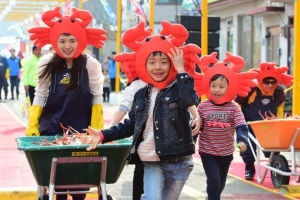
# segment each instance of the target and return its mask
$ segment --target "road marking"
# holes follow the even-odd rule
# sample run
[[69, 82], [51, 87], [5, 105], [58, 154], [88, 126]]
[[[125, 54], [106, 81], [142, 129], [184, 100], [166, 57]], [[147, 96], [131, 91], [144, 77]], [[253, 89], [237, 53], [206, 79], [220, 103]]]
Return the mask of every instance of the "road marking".
[[196, 199], [204, 199], [206, 196], [206, 194], [201, 192], [186, 185], [183, 188], [182, 192], [187, 195]]

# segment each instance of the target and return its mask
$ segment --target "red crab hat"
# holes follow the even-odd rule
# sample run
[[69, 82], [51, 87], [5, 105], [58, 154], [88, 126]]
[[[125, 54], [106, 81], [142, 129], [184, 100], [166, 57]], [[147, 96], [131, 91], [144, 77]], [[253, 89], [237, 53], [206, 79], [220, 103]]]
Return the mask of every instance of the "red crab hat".
[[75, 58], [79, 56], [85, 49], [88, 44], [92, 45], [98, 48], [101, 48], [107, 39], [105, 30], [97, 28], [86, 28], [92, 20], [92, 16], [90, 12], [83, 10], [79, 10], [76, 8], [72, 8], [72, 14], [69, 16], [63, 16], [60, 12], [60, 7], [57, 7], [52, 10], [46, 11], [42, 16], [42, 21], [49, 27], [36, 27], [29, 30], [29, 33], [31, 33], [30, 40], [35, 40], [34, 44], [40, 48], [47, 44], [51, 44], [56, 52], [60, 57], [64, 57], [60, 52], [57, 45], [59, 36], [64, 33], [68, 33], [72, 35], [77, 39], [78, 43], [78, 47], [76, 51], [72, 57]]
[[[201, 63], [199, 67], [204, 74], [195, 73], [193, 76], [195, 80], [195, 90], [199, 96], [205, 94], [207, 98], [211, 100], [217, 104], [221, 104], [232, 101], [237, 95], [243, 96], [247, 96], [251, 88], [257, 86], [253, 80], [258, 76], [258, 72], [243, 72], [239, 73], [244, 66], [245, 62], [243, 58], [239, 56], [232, 54], [228, 52], [226, 53], [226, 57], [223, 61], [219, 61], [216, 57], [218, 52], [213, 52], [212, 54], [200, 57]], [[228, 81], [228, 88], [225, 94], [221, 98], [217, 98], [212, 95], [210, 91], [210, 83], [213, 76], [219, 74], [223, 75]]]
[[272, 77], [272, 78], [276, 79], [277, 82], [274, 88], [275, 88], [281, 83], [287, 87], [293, 84], [293, 76], [287, 74], [284, 72], [287, 72], [289, 68], [286, 66], [284, 66], [276, 67], [276, 64], [271, 62], [261, 62], [258, 69], [251, 69], [251, 70], [256, 72], [259, 74], [257, 78], [258, 83], [262, 90], [267, 93], [269, 92], [273, 92], [265, 87], [264, 88], [263, 80], [268, 77]]
[[160, 89], [166, 88], [170, 83], [176, 79], [177, 72], [171, 62], [171, 69], [169, 75], [165, 81], [159, 82], [155, 82], [147, 73], [145, 65], [148, 58], [153, 52], [158, 51], [162, 52], [167, 55], [171, 52], [171, 48], [173, 49], [177, 47], [183, 50], [184, 56], [184, 64], [185, 70], [191, 74], [193, 74], [195, 69], [195, 63], [199, 64], [200, 60], [197, 54], [201, 54], [201, 49], [199, 46], [192, 44], [182, 45], [188, 37], [188, 32], [185, 27], [180, 24], [172, 24], [163, 20], [161, 23], [163, 28], [160, 34], [151, 35], [152, 29], [145, 28], [145, 22], [140, 22], [136, 27], [126, 30], [122, 38], [122, 43], [126, 46], [134, 51], [133, 53], [123, 53], [117, 54], [114, 58], [116, 61], [121, 62], [121, 69], [126, 75], [129, 81], [130, 82], [138, 77], [146, 83], [151, 84]]

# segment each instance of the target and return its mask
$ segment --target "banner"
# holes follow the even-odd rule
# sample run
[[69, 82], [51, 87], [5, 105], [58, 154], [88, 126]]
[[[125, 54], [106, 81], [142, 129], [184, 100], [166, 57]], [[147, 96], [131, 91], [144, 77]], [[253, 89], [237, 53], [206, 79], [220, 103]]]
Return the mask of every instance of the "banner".
[[141, 5], [139, 0], [130, 0], [131, 4], [132, 3], [136, 10], [135, 9], [135, 13], [142, 19], [140, 20], [146, 21], [146, 15], [144, 11], [142, 6]]

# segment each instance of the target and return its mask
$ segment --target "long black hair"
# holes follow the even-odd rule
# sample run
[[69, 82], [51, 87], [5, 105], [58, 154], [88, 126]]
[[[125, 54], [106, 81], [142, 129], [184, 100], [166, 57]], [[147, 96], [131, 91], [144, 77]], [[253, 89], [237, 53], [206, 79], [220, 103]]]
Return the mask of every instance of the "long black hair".
[[[65, 59], [60, 57], [59, 55], [55, 53], [52, 59], [47, 64], [43, 65], [46, 66], [42, 72], [40, 73], [38, 78], [41, 80], [48, 78], [50, 75], [52, 76], [57, 73], [61, 71], [65, 68], [67, 67], [67, 65]], [[70, 71], [71, 76], [70, 81], [67, 86], [66, 85], [65, 91], [69, 91], [78, 87], [79, 77], [80, 77], [83, 65], [86, 58], [86, 56], [81, 54], [76, 58], [73, 59], [73, 65]]]

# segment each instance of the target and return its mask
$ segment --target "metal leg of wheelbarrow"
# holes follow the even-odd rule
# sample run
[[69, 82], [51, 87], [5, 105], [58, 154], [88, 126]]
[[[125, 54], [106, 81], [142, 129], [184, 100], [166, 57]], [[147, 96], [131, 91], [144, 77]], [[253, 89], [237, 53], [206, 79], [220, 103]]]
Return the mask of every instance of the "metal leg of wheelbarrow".
[[[107, 200], [106, 183], [105, 184], [106, 177], [107, 161], [107, 157], [61, 157], [59, 158], [53, 158], [52, 160], [50, 177], [49, 190], [49, 200], [53, 200], [54, 193], [55, 194], [80, 194], [95, 193], [92, 191], [76, 191], [58, 192], [54, 192], [55, 188], [59, 189], [64, 188], [76, 189], [79, 188], [86, 188], [97, 187], [98, 191], [97, 192], [99, 196], [102, 192], [103, 200]], [[76, 184], [68, 185], [56, 186], [55, 183], [56, 172], [57, 164], [72, 163], [90, 163], [92, 162], [101, 162], [101, 164], [100, 183], [98, 185], [90, 184]]]
[[[262, 183], [264, 180], [266, 176], [268, 169], [265, 168], [264, 172], [261, 178], [260, 173], [260, 151], [262, 148], [255, 137], [251, 134], [248, 134], [248, 137], [256, 144], [257, 148], [257, 152], [256, 155], [249, 139], [248, 140], [251, 150], [255, 159], [257, 163], [257, 168], [256, 172], [257, 176], [257, 181], [258, 183]], [[268, 165], [270, 166], [270, 163], [272, 159], [274, 156], [275, 152], [273, 151], [272, 150], [267, 164]]]
[[47, 188], [43, 186], [37, 185], [37, 191], [38, 197], [40, 197], [46, 194], [47, 194]]

